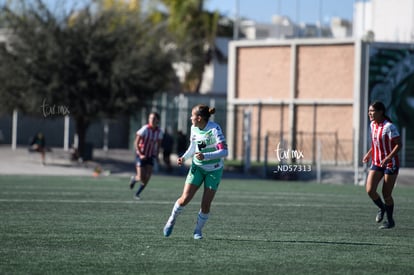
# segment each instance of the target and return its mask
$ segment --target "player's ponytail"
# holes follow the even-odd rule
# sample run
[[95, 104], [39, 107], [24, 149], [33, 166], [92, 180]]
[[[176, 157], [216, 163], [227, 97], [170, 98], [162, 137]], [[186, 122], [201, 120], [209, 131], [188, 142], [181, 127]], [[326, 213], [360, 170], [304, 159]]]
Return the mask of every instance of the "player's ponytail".
[[201, 104], [197, 105], [193, 108], [196, 112], [197, 115], [201, 116], [204, 120], [208, 121], [211, 115], [215, 113], [215, 108], [210, 108], [209, 106]]
[[380, 101], [377, 101], [373, 102], [370, 106], [374, 108], [377, 111], [382, 111], [383, 115], [385, 119], [392, 123], [391, 119], [386, 115], [386, 109], [384, 104]]

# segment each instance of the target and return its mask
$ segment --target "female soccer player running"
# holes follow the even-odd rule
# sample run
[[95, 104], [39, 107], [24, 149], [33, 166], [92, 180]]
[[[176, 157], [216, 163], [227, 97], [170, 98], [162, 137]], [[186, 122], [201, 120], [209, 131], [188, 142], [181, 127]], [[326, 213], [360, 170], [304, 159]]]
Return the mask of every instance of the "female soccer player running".
[[169, 237], [171, 234], [177, 217], [191, 200], [203, 182], [204, 184], [204, 191], [201, 203], [201, 208], [198, 214], [197, 220], [194, 232], [194, 239], [202, 239], [202, 229], [209, 217], [210, 207], [221, 180], [223, 169], [223, 159], [228, 154], [226, 142], [220, 126], [216, 123], [209, 121], [210, 115], [215, 113], [215, 108], [210, 109], [207, 105], [196, 105], [192, 110], [191, 122], [192, 121], [190, 144], [186, 152], [177, 161], [178, 165], [182, 165], [186, 159], [192, 158], [192, 164], [187, 176], [182, 194], [175, 203], [170, 216], [164, 228], [164, 236]]
[[[396, 225], [393, 217], [394, 201], [392, 196], [392, 192], [397, 178], [399, 167], [399, 161], [397, 153], [402, 147], [400, 136], [395, 126], [385, 114], [386, 110], [383, 103], [377, 101], [370, 105], [368, 112], [370, 121], [372, 146], [364, 157], [362, 162], [367, 163], [371, 156], [372, 164], [367, 179], [366, 186], [366, 190], [369, 196], [379, 208], [376, 220], [378, 223], [382, 221], [385, 213], [387, 214], [387, 221], [379, 229], [387, 229], [392, 228]], [[382, 188], [384, 203], [376, 190], [383, 176], [384, 180]]]
[[160, 119], [159, 114], [155, 112], [151, 112], [148, 118], [148, 123], [140, 128], [136, 133], [136, 137], [134, 142], [136, 155], [136, 175], [132, 176], [130, 180], [130, 189], [133, 189], [136, 183], [140, 181], [141, 183], [134, 197], [135, 199], [139, 200], [141, 193], [147, 185], [151, 177], [153, 169], [154, 163], [158, 155], [158, 151], [163, 137], [163, 132], [158, 126]]

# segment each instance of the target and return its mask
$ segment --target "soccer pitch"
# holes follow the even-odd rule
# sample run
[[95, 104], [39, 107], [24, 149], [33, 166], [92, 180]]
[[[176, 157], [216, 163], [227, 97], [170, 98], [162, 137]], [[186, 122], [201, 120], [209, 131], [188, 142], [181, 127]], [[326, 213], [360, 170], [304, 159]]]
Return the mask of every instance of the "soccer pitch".
[[414, 187], [396, 186], [394, 191], [396, 228], [389, 230], [379, 230], [375, 221], [376, 209], [361, 186], [316, 184], [312, 183], [253, 180], [224, 179], [214, 200], [210, 218], [203, 231], [204, 240], [193, 240], [192, 234], [200, 202], [202, 189], [178, 219], [172, 235], [167, 238], [163, 236], [162, 230], [174, 203], [182, 191], [184, 177], [153, 176], [140, 201], [134, 201], [128, 186], [128, 179], [110, 176], [101, 178], [38, 176], [4, 176], [0, 177], [0, 211], [1, 215], [0, 234], [0, 274], [414, 274]]

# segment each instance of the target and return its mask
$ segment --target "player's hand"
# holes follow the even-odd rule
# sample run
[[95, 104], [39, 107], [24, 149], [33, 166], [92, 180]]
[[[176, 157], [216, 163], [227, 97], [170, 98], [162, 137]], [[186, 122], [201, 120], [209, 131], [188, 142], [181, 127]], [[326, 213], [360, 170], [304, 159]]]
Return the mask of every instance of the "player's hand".
[[363, 163], [367, 163], [370, 159], [370, 154], [368, 154], [364, 156], [362, 160]]
[[385, 159], [381, 161], [380, 165], [382, 166], [380, 167], [385, 167], [386, 166], [389, 161], [390, 163], [390, 159], [389, 158], [385, 158]]
[[177, 164], [180, 166], [183, 165], [184, 161], [185, 160], [181, 157], [180, 156], [177, 160]]
[[197, 159], [199, 160], [203, 160], [204, 158], [204, 154], [200, 152], [198, 152], [195, 154]]
[[136, 155], [141, 159], [145, 158], [145, 155], [141, 153], [137, 148], [136, 151]]

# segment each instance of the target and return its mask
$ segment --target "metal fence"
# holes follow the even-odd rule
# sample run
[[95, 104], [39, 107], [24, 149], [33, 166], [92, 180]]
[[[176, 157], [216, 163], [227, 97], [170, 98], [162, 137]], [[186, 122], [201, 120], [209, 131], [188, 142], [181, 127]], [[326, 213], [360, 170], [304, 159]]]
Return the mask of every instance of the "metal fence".
[[[190, 119], [192, 107], [198, 104], [205, 104], [216, 109], [216, 113], [210, 119], [219, 123], [224, 131], [226, 128], [226, 102], [225, 95], [172, 94], [170, 93], [162, 93], [153, 100], [146, 102], [143, 109], [130, 117], [121, 116], [115, 119], [101, 119], [93, 122], [87, 130], [86, 142], [90, 143], [93, 148], [133, 148], [132, 144], [135, 137], [135, 133], [140, 127], [148, 122], [148, 114], [152, 111], [156, 111], [160, 113], [161, 119], [160, 126], [174, 135], [179, 130], [188, 135], [191, 125]], [[33, 135], [40, 131], [46, 136], [47, 146], [67, 148], [73, 144], [75, 132], [75, 122], [68, 116], [28, 116], [16, 111], [16, 115], [12, 114], [4, 115], [0, 117], [0, 144], [11, 144], [15, 143], [18, 146], [26, 146]]]
[[296, 141], [296, 146], [289, 145], [288, 132], [269, 132], [264, 139], [265, 146], [264, 150], [267, 160], [273, 162], [279, 162], [283, 160], [290, 162], [294, 159], [295, 163], [303, 163], [314, 164], [318, 162], [325, 165], [348, 165], [352, 164], [353, 160], [352, 152], [353, 144], [352, 140], [348, 139], [339, 139], [337, 132], [318, 132], [314, 133], [310, 132], [297, 132]]
[[175, 136], [179, 130], [188, 135], [191, 127], [191, 122], [190, 120], [192, 108], [196, 105], [203, 104], [216, 108], [215, 114], [211, 116], [210, 120], [218, 123], [225, 132], [226, 128], [226, 99], [225, 95], [216, 95], [180, 94], [178, 95], [174, 94], [164, 93], [152, 101], [148, 101], [143, 109], [135, 115], [131, 117], [130, 125], [131, 129], [130, 137], [129, 141], [131, 145], [133, 142], [135, 131], [148, 122], [148, 115], [151, 111], [155, 111], [159, 113], [161, 118], [160, 123], [160, 127], [174, 136]]

